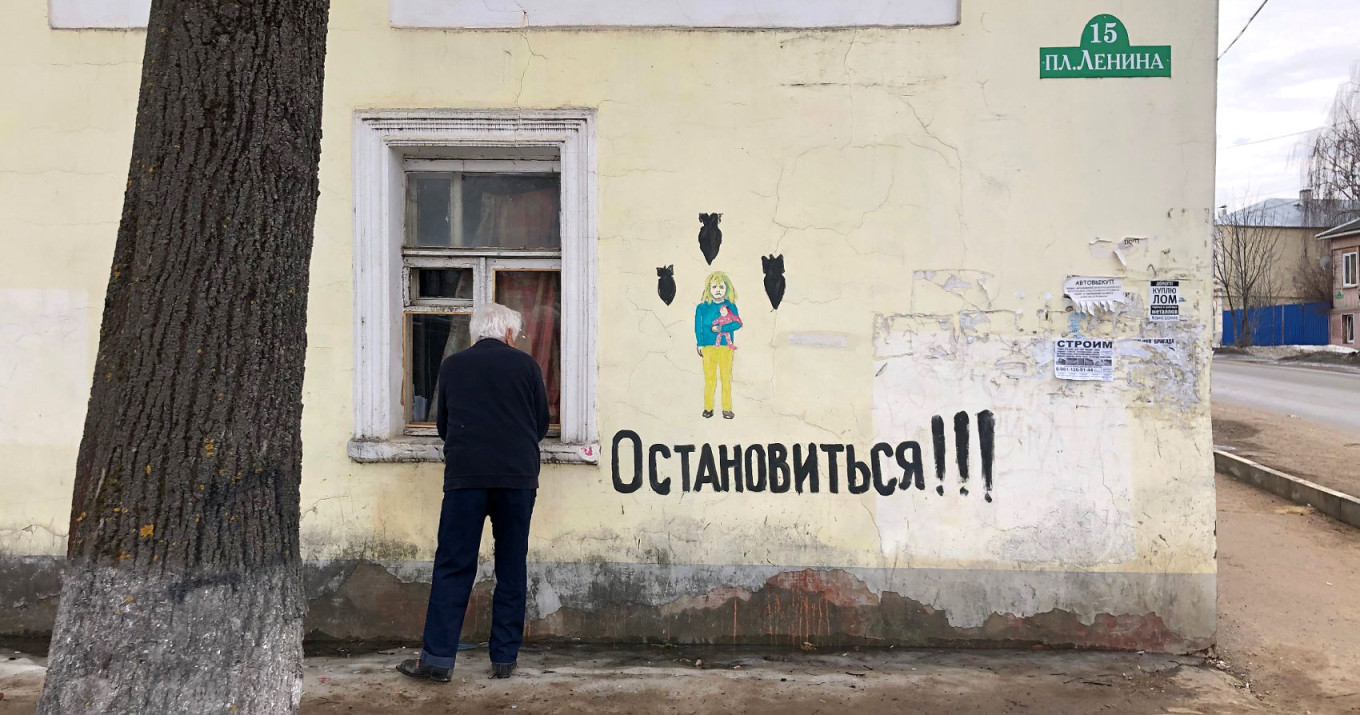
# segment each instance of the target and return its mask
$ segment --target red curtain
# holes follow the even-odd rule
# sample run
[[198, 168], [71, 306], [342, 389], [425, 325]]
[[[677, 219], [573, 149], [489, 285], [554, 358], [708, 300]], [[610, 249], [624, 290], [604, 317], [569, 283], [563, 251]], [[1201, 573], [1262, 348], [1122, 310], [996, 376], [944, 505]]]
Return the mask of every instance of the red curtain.
[[510, 271], [503, 270], [496, 273], [496, 301], [521, 313], [523, 317], [523, 329], [527, 336], [519, 347], [532, 355], [539, 365], [545, 380], [550, 407], [550, 417], [553, 425], [560, 425], [561, 362], [560, 351], [560, 272], [553, 270]]

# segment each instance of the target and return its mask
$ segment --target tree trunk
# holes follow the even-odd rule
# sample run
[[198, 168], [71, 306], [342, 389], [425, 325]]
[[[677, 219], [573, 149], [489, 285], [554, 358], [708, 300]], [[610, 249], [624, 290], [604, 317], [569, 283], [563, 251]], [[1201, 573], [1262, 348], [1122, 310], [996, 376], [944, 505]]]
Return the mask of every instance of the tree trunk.
[[76, 471], [66, 574], [39, 713], [294, 712], [301, 695], [301, 620], [305, 609], [299, 562], [300, 427], [308, 274], [318, 188], [321, 104], [328, 0], [153, 0], [150, 17], [132, 159], [105, 303], [93, 384]]

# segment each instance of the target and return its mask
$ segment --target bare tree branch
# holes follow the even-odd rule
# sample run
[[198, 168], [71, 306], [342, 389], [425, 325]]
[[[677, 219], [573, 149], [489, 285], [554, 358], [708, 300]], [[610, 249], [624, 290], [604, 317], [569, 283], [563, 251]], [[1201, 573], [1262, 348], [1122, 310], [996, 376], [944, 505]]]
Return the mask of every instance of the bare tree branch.
[[1360, 63], [1353, 68], [1351, 79], [1340, 86], [1325, 125], [1311, 137], [1308, 153], [1306, 182], [1319, 209], [1324, 211], [1324, 222], [1331, 226], [1360, 216], [1360, 121]]

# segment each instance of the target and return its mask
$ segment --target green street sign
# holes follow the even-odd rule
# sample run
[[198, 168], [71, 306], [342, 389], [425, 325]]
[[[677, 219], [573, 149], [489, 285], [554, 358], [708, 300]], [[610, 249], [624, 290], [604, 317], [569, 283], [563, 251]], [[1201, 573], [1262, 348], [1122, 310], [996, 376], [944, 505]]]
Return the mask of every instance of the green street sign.
[[1102, 14], [1091, 19], [1084, 28], [1080, 47], [1062, 47], [1040, 48], [1040, 78], [1088, 78], [1171, 77], [1171, 46], [1134, 46], [1130, 44], [1129, 35], [1123, 23], [1114, 15]]

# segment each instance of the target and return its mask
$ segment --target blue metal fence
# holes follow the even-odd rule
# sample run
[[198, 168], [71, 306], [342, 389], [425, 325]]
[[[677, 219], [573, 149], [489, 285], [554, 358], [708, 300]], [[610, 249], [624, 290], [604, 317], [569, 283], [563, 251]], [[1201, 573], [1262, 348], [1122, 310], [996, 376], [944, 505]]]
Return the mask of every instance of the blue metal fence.
[[[1251, 334], [1251, 345], [1260, 346], [1299, 345], [1324, 345], [1329, 343], [1329, 320], [1331, 305], [1327, 302], [1289, 304], [1250, 309], [1245, 327]], [[1240, 310], [1229, 311], [1224, 310], [1222, 345], [1237, 345]]]

